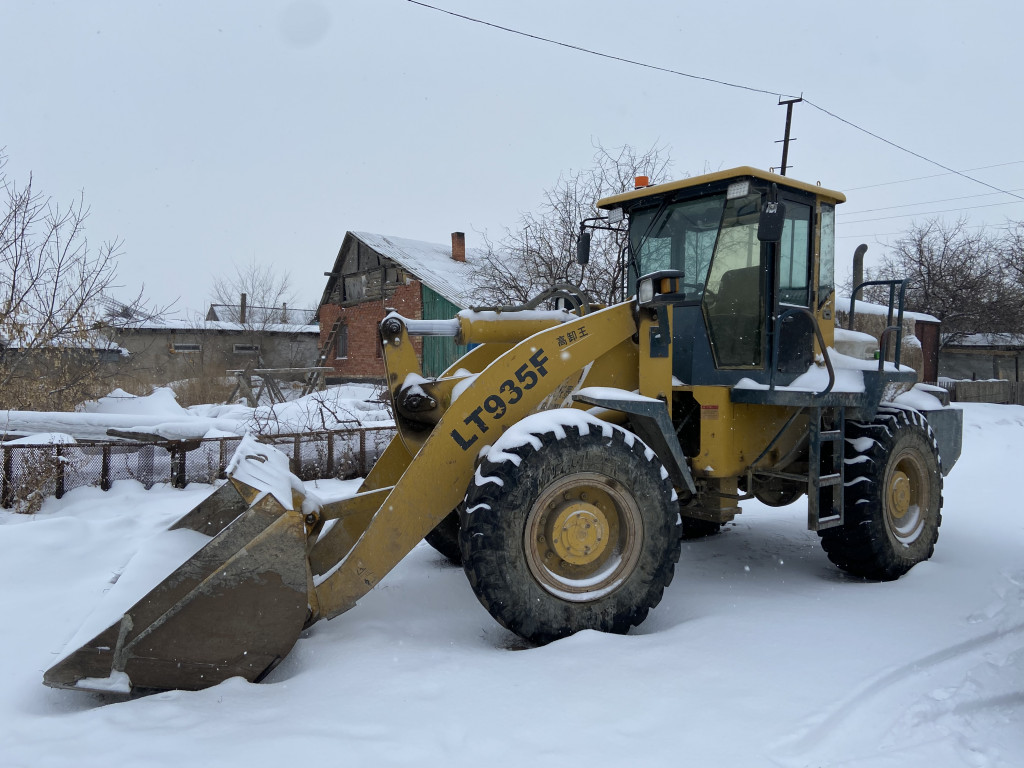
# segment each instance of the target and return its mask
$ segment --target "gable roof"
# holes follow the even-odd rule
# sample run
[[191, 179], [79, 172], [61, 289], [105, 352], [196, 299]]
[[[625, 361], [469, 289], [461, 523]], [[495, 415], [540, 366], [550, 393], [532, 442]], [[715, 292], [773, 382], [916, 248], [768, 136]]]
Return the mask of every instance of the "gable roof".
[[136, 332], [161, 332], [168, 333], [179, 332], [213, 334], [227, 333], [290, 334], [288, 335], [300, 334], [319, 335], [320, 329], [318, 324], [284, 323], [249, 323], [245, 324], [228, 321], [207, 320], [201, 317], [183, 318], [171, 317], [173, 318], [159, 318], [148, 321], [133, 323], [111, 329], [126, 336]]
[[944, 345], [946, 349], [963, 348], [971, 347], [975, 348], [1009, 350], [1018, 350], [1024, 347], [1024, 334], [1002, 333], [980, 333], [978, 334], [970, 334], [949, 342]]
[[461, 308], [467, 308], [471, 302], [471, 297], [474, 287], [471, 280], [474, 264], [482, 261], [485, 252], [480, 249], [466, 247], [466, 262], [454, 261], [450, 244], [446, 245], [366, 232], [350, 232], [346, 233], [320, 302], [321, 307], [326, 302], [338, 280], [342, 264], [342, 257], [351, 238], [358, 240], [384, 257], [398, 264], [412, 276], [444, 298]]

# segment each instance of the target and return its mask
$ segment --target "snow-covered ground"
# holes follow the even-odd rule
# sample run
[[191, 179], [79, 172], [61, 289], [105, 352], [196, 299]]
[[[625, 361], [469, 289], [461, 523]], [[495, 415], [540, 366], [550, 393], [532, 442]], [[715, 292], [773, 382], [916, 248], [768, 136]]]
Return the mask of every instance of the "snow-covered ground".
[[[79, 488], [30, 517], [0, 512], [0, 643], [0, 766], [300, 766], [682, 766], [1024, 766], [1024, 504], [1016, 491], [1024, 454], [1024, 406], [965, 405], [964, 455], [945, 483], [944, 523], [934, 558], [895, 583], [865, 583], [845, 577], [830, 565], [806, 525], [802, 502], [779, 511], [748, 502], [735, 524], [708, 540], [685, 543], [674, 581], [646, 623], [626, 637], [586, 632], [541, 648], [529, 648], [495, 624], [476, 600], [463, 575], [422, 543], [351, 612], [313, 627], [265, 682], [257, 685], [232, 680], [205, 691], [164, 693], [122, 702], [42, 686], [42, 674], [109, 589], [111, 578], [142, 545], [210, 492], [210, 487], [143, 489], [132, 481], [117, 483], [110, 492]], [[323, 495], [336, 495], [339, 481], [320, 482]]]

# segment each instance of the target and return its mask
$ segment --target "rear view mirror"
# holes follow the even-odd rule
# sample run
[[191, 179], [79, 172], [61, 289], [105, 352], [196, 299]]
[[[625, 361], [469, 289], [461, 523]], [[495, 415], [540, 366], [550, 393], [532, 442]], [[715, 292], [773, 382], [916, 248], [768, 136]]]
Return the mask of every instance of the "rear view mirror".
[[777, 242], [781, 241], [785, 220], [785, 204], [778, 202], [767, 202], [759, 217], [757, 237], [760, 242]]
[[577, 245], [577, 263], [581, 265], [586, 265], [589, 263], [591, 242], [591, 232], [581, 231]]

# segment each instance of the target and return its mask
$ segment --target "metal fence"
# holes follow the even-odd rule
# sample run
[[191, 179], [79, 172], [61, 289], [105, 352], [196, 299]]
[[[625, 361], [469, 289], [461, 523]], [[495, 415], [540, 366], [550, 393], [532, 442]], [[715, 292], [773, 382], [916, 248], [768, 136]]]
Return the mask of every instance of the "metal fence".
[[988, 380], [984, 381], [962, 380], [940, 380], [938, 384], [949, 392], [951, 402], [967, 402], [1024, 405], [1024, 382], [1016, 382], [1005, 380]]
[[[98, 486], [107, 491], [116, 480], [133, 479], [147, 487], [167, 481], [181, 488], [191, 482], [211, 483], [226, 476], [225, 469], [242, 437], [223, 437], [183, 441], [143, 442], [79, 442], [67, 444], [27, 444], [3, 446], [0, 450], [2, 469], [0, 473], [0, 503], [5, 509], [53, 495], [59, 498], [72, 489], [85, 486]], [[365, 476], [395, 433], [394, 427], [365, 427], [356, 429], [261, 436], [257, 438], [288, 455], [292, 472], [304, 480], [328, 478], [351, 478]]]

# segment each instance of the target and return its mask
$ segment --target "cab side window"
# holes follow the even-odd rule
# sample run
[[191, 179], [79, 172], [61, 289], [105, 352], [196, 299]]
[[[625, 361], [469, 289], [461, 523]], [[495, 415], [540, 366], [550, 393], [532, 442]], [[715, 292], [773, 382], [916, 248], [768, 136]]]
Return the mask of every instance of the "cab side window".
[[779, 245], [779, 303], [806, 307], [810, 304], [811, 254], [813, 246], [812, 206], [787, 200], [785, 204], [786, 208], [786, 218], [781, 241]]
[[835, 208], [831, 205], [822, 204], [820, 208], [821, 224], [818, 293], [818, 300], [819, 306], [823, 305], [834, 289], [835, 214]]

